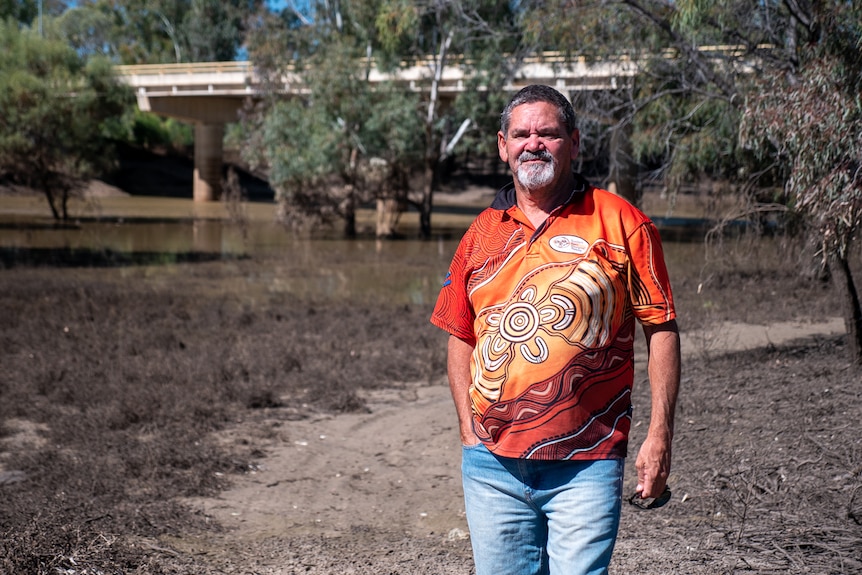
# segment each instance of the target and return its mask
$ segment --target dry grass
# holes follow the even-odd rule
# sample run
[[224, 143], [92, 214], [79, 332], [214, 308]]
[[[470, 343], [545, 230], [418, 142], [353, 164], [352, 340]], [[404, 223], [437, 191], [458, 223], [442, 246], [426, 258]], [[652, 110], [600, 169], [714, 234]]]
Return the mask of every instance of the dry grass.
[[[102, 573], [207, 573], [209, 568], [200, 558], [179, 555], [157, 543], [161, 536], [217, 527], [177, 503], [179, 497], [217, 493], [234, 474], [249, 471], [264, 456], [251, 445], [229, 451], [213, 442], [213, 433], [263, 407], [280, 407], [286, 417], [364, 409], [358, 391], [441, 377], [445, 370], [445, 337], [427, 322], [430, 306], [299, 298], [282, 292], [246, 292], [235, 287], [234, 277], [267, 273], [271, 262], [253, 259], [101, 268], [18, 267], [0, 271], [0, 572], [13, 574]], [[665, 513], [623, 517], [653, 535], [647, 545], [663, 559], [641, 573], [723, 573], [862, 573], [858, 553], [862, 540], [862, 464], [860, 379], [848, 369], [841, 338], [727, 356], [711, 353], [710, 360], [686, 364], [674, 472], [675, 500]], [[683, 331], [738, 317], [755, 323], [836, 314], [833, 290], [793, 263], [800, 258], [790, 251], [776, 258], [774, 245], [737, 245], [699, 266], [672, 271]]]
[[177, 290], [175, 284], [145, 277], [159, 269], [26, 269], [0, 271], [0, 398], [0, 442], [0, 494], [4, 502], [0, 509], [0, 571], [7, 573], [54, 573], [77, 562], [96, 570], [159, 573], [147, 549], [133, 544], [134, 537], [151, 537], [196, 526], [197, 520], [173, 502], [177, 497], [215, 493], [231, 473], [246, 471], [260, 453], [225, 453], [209, 441], [210, 434], [252, 409], [282, 405], [301, 415], [315, 410], [336, 411], [363, 409], [356, 390], [396, 384], [403, 377], [417, 379], [443, 369], [439, 334], [425, 321], [429, 310], [400, 307], [388, 310], [327, 302], [302, 302], [277, 294], [261, 303], [213, 285], [238, 268], [201, 263], [194, 279], [178, 280], [188, 291]]

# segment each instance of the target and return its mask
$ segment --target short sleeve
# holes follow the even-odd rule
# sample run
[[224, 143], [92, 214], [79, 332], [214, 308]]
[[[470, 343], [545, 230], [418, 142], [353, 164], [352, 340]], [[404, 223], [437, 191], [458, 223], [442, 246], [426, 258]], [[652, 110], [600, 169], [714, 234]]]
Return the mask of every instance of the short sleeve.
[[466, 253], [469, 243], [470, 231], [460, 242], [449, 268], [430, 319], [431, 323], [455, 336], [471, 343], [475, 343], [475, 335], [473, 329], [473, 324], [475, 316], [470, 303], [467, 291], [468, 272], [466, 268]]
[[646, 221], [637, 227], [628, 239], [629, 261], [629, 290], [631, 304], [635, 315], [643, 324], [656, 325], [675, 319], [676, 315], [670, 283], [658, 230], [652, 222]]

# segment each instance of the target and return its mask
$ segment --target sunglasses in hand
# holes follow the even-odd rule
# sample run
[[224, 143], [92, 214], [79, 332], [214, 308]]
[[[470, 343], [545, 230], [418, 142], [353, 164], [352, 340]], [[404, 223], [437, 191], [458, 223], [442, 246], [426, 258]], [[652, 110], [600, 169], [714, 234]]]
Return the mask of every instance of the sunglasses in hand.
[[666, 485], [664, 490], [658, 497], [652, 498], [642, 498], [639, 492], [632, 494], [627, 500], [629, 504], [640, 510], [649, 510], [658, 508], [664, 506], [671, 498], [672, 492]]

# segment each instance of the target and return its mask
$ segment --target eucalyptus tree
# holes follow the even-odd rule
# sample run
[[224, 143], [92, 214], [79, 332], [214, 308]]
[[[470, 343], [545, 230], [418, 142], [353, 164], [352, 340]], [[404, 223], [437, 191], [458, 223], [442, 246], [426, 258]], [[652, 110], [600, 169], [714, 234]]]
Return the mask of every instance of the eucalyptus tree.
[[[381, 212], [406, 200], [407, 183], [403, 166], [410, 165], [417, 146], [416, 100], [412, 95], [385, 84], [373, 88], [367, 80], [369, 62], [360, 58], [361, 44], [355, 37], [336, 33], [325, 42], [312, 41], [309, 52], [292, 62], [290, 73], [302, 75], [295, 86], [298, 92], [288, 96], [274, 92], [254, 110], [247, 113], [243, 131], [243, 155], [253, 168], [267, 171], [270, 183], [276, 191], [282, 221], [295, 228], [338, 217], [345, 222], [345, 236], [356, 235], [356, 207], [361, 203], [377, 201]], [[376, 234], [382, 237], [392, 234], [391, 222], [384, 213]]]
[[[380, 61], [392, 65], [423, 65], [427, 70], [427, 80], [421, 91], [423, 105], [421, 110], [424, 144], [422, 159], [422, 186], [417, 204], [420, 215], [420, 236], [430, 238], [433, 197], [442, 164], [453, 152], [456, 145], [471, 126], [480, 130], [490, 142], [497, 130], [496, 119], [506, 100], [503, 88], [513, 75], [521, 54], [519, 18], [512, 2], [497, 0], [383, 0], [376, 19], [380, 40]], [[447, 66], [458, 65], [465, 76], [463, 90], [456, 92], [450, 106], [442, 100], [443, 76]]]
[[60, 0], [0, 0], [0, 20], [5, 20], [10, 18], [19, 24], [31, 27], [35, 30], [39, 30], [39, 17], [54, 16], [61, 14], [66, 8], [67, 2]]
[[[783, 186], [783, 195], [768, 199], [802, 216], [809, 227], [809, 239], [819, 246], [824, 266], [837, 272], [844, 297], [844, 315], [854, 362], [862, 367], [862, 305], [849, 261], [862, 224], [862, 33], [862, 5], [844, 0], [782, 0], [720, 3], [701, 0], [679, 2], [667, 33], [694, 39], [699, 50], [680, 52], [695, 63], [692, 71], [700, 81], [701, 91], [715, 96], [724, 114], [713, 122], [725, 132], [726, 150], [735, 149], [737, 162], [726, 162], [748, 181], [744, 187], [757, 203], [760, 185], [777, 182]], [[731, 45], [738, 56], [719, 69], [703, 59], [705, 43]], [[703, 146], [699, 149], [712, 153], [716, 163], [722, 159], [715, 146]], [[736, 136], [736, 145], [727, 141]]]
[[[276, 102], [284, 87], [283, 78], [292, 78], [307, 91], [290, 104], [264, 102], [247, 118], [265, 132], [271, 126], [266, 114], [283, 114], [288, 109], [305, 109], [307, 117], [319, 118], [318, 130], [339, 134], [342, 145], [323, 150], [309, 148], [284, 134], [279, 141], [289, 152], [280, 155], [266, 145], [279, 146], [278, 139], [261, 146], [263, 139], [247, 129], [246, 154], [261, 166], [270, 161], [269, 168], [277, 186], [281, 184], [279, 164], [287, 158], [298, 166], [298, 155], [330, 155], [328, 173], [355, 194], [368, 187], [391, 209], [403, 209], [408, 202], [419, 207], [422, 236], [430, 236], [433, 193], [440, 162], [448, 156], [470, 126], [489, 121], [488, 106], [500, 109], [491, 80], [501, 85], [506, 75], [497, 58], [508, 36], [500, 29], [494, 31], [488, 23], [490, 16], [512, 22], [507, 2], [393, 2], [389, 0], [331, 0], [317, 4], [309, 15], [289, 8], [277, 18], [268, 18], [250, 42], [250, 54]], [[443, 72], [454, 52], [465, 70], [483, 64], [496, 74], [468, 74], [469, 97], [444, 108], [440, 90]], [[410, 86], [396, 81], [405, 67], [428, 66], [427, 79]], [[318, 199], [327, 193], [312, 169], [305, 179], [290, 182], [291, 190], [316, 188]], [[416, 197], [407, 194], [412, 172], [419, 172], [423, 181]], [[371, 73], [389, 73], [393, 81], [371, 84], [368, 80]], [[295, 198], [295, 191], [285, 191], [281, 197]], [[345, 197], [344, 205], [356, 205]], [[378, 234], [387, 235], [389, 231], [378, 229]]]
[[262, 0], [95, 0], [81, 0], [51, 23], [51, 31], [54, 36], [65, 40], [82, 53], [92, 53], [104, 55], [119, 63], [130, 64], [216, 61], [233, 60], [244, 43], [250, 20], [255, 19], [263, 8]]
[[65, 41], [81, 53], [102, 55], [119, 64], [163, 63], [187, 61], [186, 40], [181, 29], [183, 19], [189, 8], [188, 2], [170, 2], [163, 0], [81, 0], [50, 24], [50, 33], [52, 37]]
[[17, 22], [29, 24], [38, 16], [38, 4], [36, 0], [0, 0], [0, 19], [4, 20], [11, 19]]
[[853, 275], [851, 257], [862, 229], [862, 8], [857, 4], [836, 1], [800, 6], [792, 2], [796, 36], [792, 45], [792, 66], [774, 70], [764, 76], [747, 98], [741, 132], [744, 144], [783, 177], [786, 202], [790, 208], [805, 216], [811, 227], [812, 239], [819, 245], [824, 267], [837, 272], [844, 296], [844, 316], [854, 362], [862, 367], [862, 307], [859, 289]]
[[116, 29], [116, 16], [107, 10], [101, 10], [92, 5], [83, 4], [66, 11], [54, 18], [48, 20], [46, 36], [50, 38], [54, 38], [65, 42], [83, 56], [101, 56], [109, 59], [121, 53], [120, 39]]
[[264, 5], [263, 0], [192, 0], [182, 22], [182, 29], [188, 48], [188, 61], [197, 62], [220, 61], [230, 61], [236, 58], [238, 49], [244, 45], [249, 19], [257, 18]]
[[580, 58], [590, 61], [618, 62], [636, 68], [636, 74], [619, 80], [617, 89], [579, 92], [572, 98], [581, 120], [583, 146], [594, 155], [608, 157], [611, 182], [619, 183], [624, 196], [636, 203], [639, 198], [633, 184], [639, 168], [652, 170], [651, 178], [664, 182], [673, 195], [682, 181], [696, 177], [734, 178], [738, 152], [735, 138], [741, 92], [750, 79], [742, 70], [749, 70], [764, 54], [762, 47], [771, 33], [762, 26], [770, 22], [775, 9], [773, 1], [742, 0], [720, 3], [709, 0], [525, 0], [519, 4], [524, 11], [525, 40], [540, 54], [543, 50], [560, 51], [567, 59]]
[[20, 30], [11, 20], [0, 24], [0, 111], [0, 177], [41, 191], [45, 194], [55, 219], [68, 218], [68, 201], [88, 180], [111, 165], [111, 139], [119, 135], [121, 118], [131, 102], [131, 93], [117, 81], [109, 63], [103, 59], [92, 59], [86, 62], [71, 48], [61, 42], [40, 38], [34, 30]]
[[[638, 16], [620, 3], [597, 0], [523, 0], [518, 4], [522, 15], [523, 45], [539, 58], [549, 53], [563, 63], [582, 60], [589, 64], [608, 63], [640, 64], [645, 56], [661, 51], [667, 45], [652, 26], [645, 26]], [[634, 186], [635, 158], [628, 141], [634, 134], [637, 83], [634, 78], [619, 77], [615, 89], [577, 91], [569, 95], [578, 115], [581, 143], [581, 162], [587, 156], [599, 164], [608, 163], [608, 187], [615, 187], [616, 191], [634, 203], [638, 201]]]

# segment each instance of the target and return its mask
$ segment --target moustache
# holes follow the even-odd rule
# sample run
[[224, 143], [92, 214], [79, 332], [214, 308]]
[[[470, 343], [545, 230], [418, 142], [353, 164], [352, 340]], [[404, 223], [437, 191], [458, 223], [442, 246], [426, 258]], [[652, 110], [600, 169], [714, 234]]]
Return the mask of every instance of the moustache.
[[553, 157], [549, 151], [545, 150], [541, 150], [535, 153], [527, 151], [522, 152], [518, 157], [518, 161], [521, 162], [536, 160], [539, 160], [548, 162], [553, 161]]

